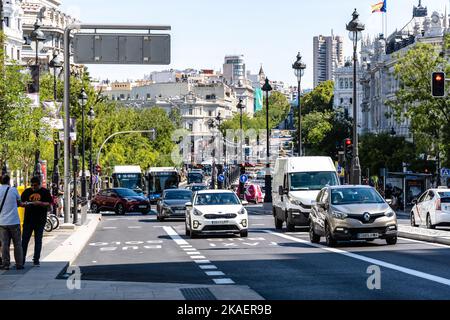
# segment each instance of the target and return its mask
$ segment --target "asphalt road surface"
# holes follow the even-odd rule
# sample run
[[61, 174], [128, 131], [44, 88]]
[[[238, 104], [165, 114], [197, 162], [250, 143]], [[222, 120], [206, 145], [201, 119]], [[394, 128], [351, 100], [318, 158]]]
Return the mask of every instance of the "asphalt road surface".
[[384, 241], [341, 243], [335, 248], [326, 247], [323, 241], [318, 245], [310, 244], [307, 230], [300, 229], [292, 233], [275, 231], [271, 215], [266, 213], [261, 206], [249, 206], [250, 231], [248, 239], [235, 236], [210, 236], [192, 240], [184, 235], [184, 220], [157, 222], [154, 213], [147, 216], [129, 214], [125, 216], [105, 215], [96, 232], [75, 263], [81, 268], [83, 280], [148, 282], [180, 284], [228, 284], [247, 285], [263, 297], [270, 300], [351, 299], [363, 300], [374, 299], [450, 299], [450, 247], [405, 239], [400, 239], [397, 245], [388, 247]]

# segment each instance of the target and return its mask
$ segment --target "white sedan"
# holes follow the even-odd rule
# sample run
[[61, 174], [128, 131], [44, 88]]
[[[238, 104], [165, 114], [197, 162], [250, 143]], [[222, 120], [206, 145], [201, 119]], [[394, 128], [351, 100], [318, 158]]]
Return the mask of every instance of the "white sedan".
[[192, 203], [187, 203], [186, 218], [186, 235], [194, 238], [201, 234], [231, 233], [238, 234], [242, 237], [248, 237], [248, 214], [244, 206], [246, 202], [239, 199], [234, 192], [223, 190], [205, 190], [195, 193]]
[[428, 229], [433, 229], [437, 226], [450, 226], [450, 189], [446, 188], [440, 188], [438, 189], [432, 189], [428, 190], [417, 199], [413, 200], [414, 206], [411, 212], [411, 225], [415, 227], [419, 225], [426, 225]]

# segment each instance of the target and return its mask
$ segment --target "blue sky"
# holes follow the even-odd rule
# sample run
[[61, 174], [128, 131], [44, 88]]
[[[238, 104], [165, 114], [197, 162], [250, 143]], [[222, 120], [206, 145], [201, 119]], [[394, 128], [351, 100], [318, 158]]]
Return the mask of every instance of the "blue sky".
[[[344, 26], [350, 20], [354, 7], [358, 10], [362, 22], [366, 24], [365, 34], [373, 36], [381, 32], [381, 14], [371, 14], [370, 5], [382, 0], [227, 0], [167, 0], [163, 1], [147, 0], [63, 0], [63, 10], [88, 23], [151, 24], [172, 25], [172, 65], [166, 66], [89, 66], [91, 74], [98, 78], [115, 80], [138, 79], [153, 71], [174, 68], [184, 69], [188, 67], [221, 70], [225, 54], [244, 54], [248, 70], [256, 73], [262, 63], [269, 79], [284, 81], [290, 85], [296, 82], [291, 66], [299, 50], [302, 54], [307, 65], [304, 79], [305, 87], [312, 87], [313, 79], [313, 55], [312, 48], [313, 36], [321, 34], [330, 35], [333, 28], [334, 33], [345, 38], [345, 56], [351, 56], [351, 44]], [[417, 5], [418, 0], [388, 0], [388, 29], [389, 33], [403, 26], [411, 19], [413, 5]], [[443, 13], [450, 0], [424, 0], [421, 2], [429, 8], [429, 15], [435, 10]]]

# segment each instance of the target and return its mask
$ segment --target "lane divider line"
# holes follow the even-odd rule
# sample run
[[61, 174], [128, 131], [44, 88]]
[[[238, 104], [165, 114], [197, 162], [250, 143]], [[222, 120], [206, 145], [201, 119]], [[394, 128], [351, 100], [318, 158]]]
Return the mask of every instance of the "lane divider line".
[[[224, 272], [218, 270], [218, 268], [214, 265], [212, 265], [210, 260], [206, 260], [206, 257], [202, 255], [198, 250], [194, 248], [178, 234], [174, 228], [170, 227], [163, 227], [164, 230], [177, 245], [198, 265], [200, 269], [204, 271], [206, 275], [212, 277], [218, 277], [225, 276]], [[211, 280], [216, 284], [221, 285], [232, 284], [236, 284], [233, 280], [229, 278], [216, 278]], [[205, 271], [206, 270], [216, 270], [214, 271]]]
[[300, 243], [334, 253], [342, 255], [358, 260], [366, 262], [371, 264], [376, 265], [407, 274], [413, 276], [435, 282], [448, 286], [450, 286], [450, 279], [448, 279], [408, 268], [389, 263], [379, 260], [352, 253], [341, 249], [327, 247], [319, 244], [315, 244], [308, 241], [287, 235], [275, 232], [268, 230], [264, 230], [264, 232], [283, 238], [289, 240]]

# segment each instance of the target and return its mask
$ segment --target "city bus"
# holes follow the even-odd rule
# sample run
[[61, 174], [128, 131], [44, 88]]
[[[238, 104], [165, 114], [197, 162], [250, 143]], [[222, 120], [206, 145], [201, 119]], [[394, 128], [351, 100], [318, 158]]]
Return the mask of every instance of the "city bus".
[[144, 195], [144, 181], [142, 171], [140, 166], [127, 165], [125, 166], [115, 166], [112, 176], [112, 180], [113, 188], [125, 188], [130, 189], [141, 195]]
[[164, 190], [169, 189], [178, 189], [180, 182], [180, 176], [178, 171], [176, 168], [164, 167], [153, 167], [155, 168], [150, 168], [146, 175], [148, 195], [148, 197], [151, 203], [154, 204], [160, 199]]

